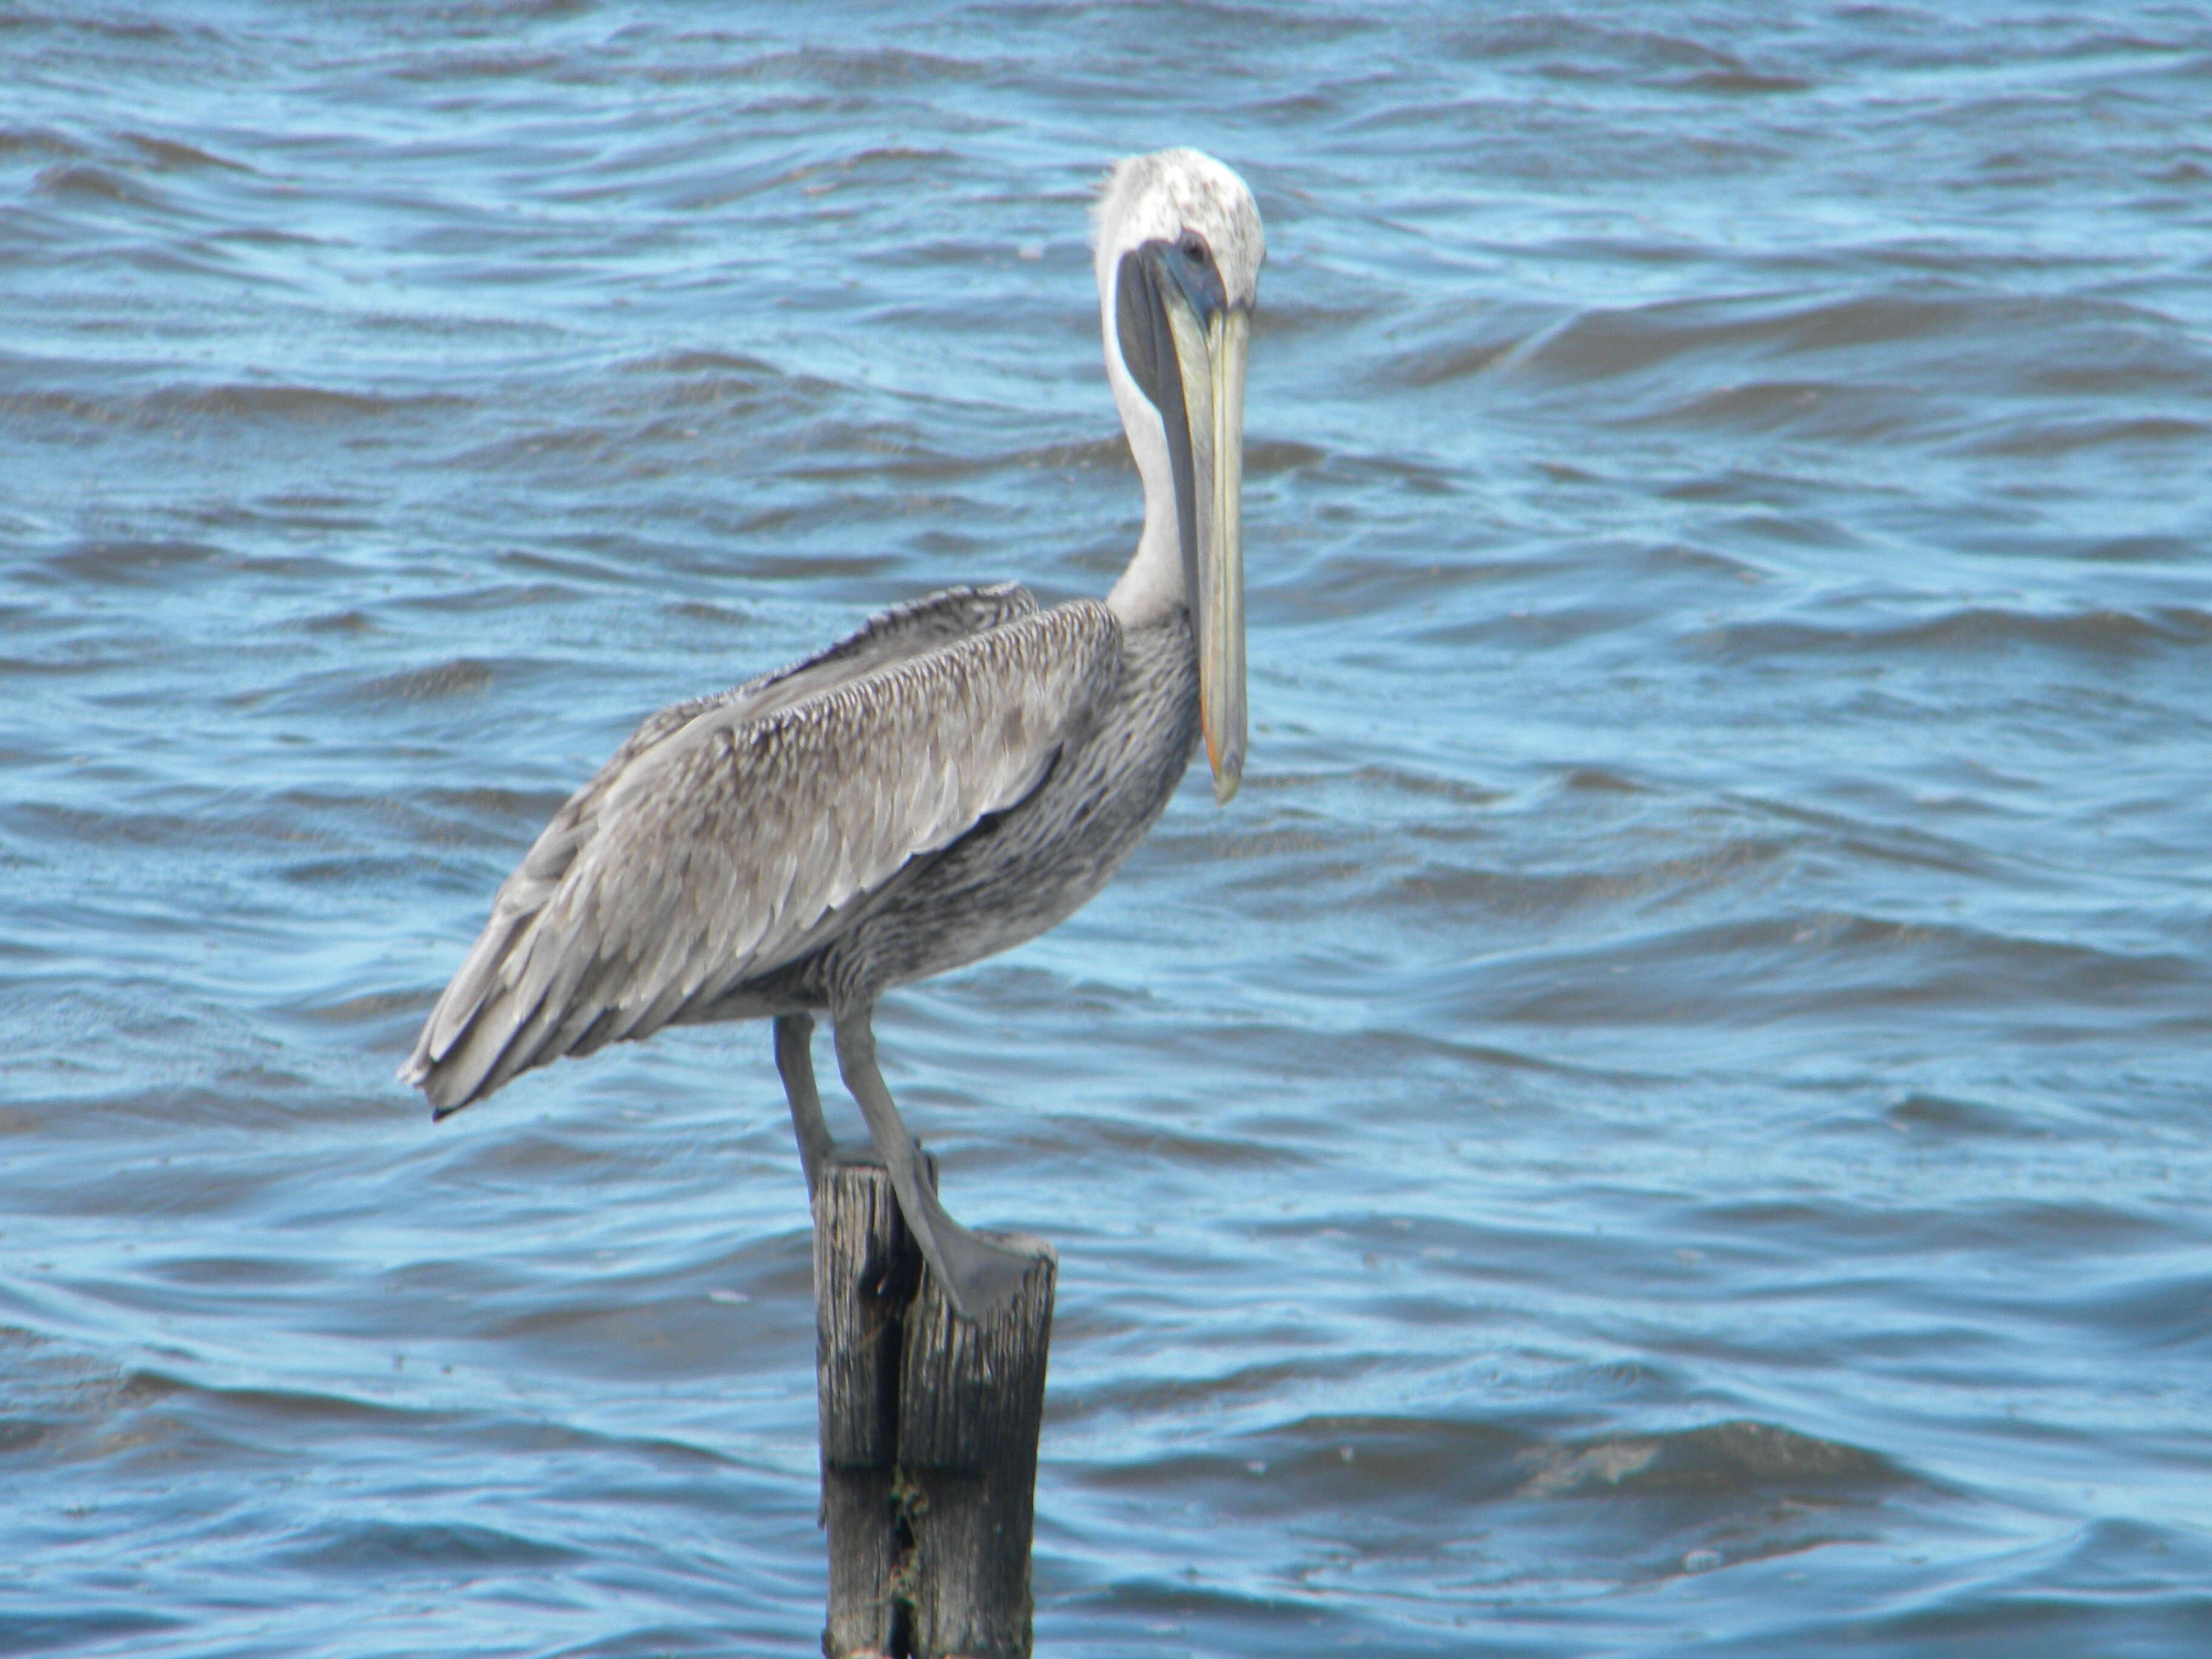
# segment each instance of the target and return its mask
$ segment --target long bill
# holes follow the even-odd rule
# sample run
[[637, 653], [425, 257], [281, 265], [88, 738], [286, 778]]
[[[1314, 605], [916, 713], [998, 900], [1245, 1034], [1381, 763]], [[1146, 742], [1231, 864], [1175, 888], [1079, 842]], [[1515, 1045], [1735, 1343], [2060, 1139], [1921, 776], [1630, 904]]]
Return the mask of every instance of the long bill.
[[1198, 651], [1201, 722], [1218, 802], [1225, 804], [1237, 793], [1247, 747], [1247, 712], [1241, 509], [1244, 387], [1250, 320], [1249, 307], [1228, 306], [1202, 319], [1180, 293], [1169, 289], [1165, 308], [1173, 336], [1188, 429], [1195, 548], [1188, 550], [1195, 580], [1190, 603]]

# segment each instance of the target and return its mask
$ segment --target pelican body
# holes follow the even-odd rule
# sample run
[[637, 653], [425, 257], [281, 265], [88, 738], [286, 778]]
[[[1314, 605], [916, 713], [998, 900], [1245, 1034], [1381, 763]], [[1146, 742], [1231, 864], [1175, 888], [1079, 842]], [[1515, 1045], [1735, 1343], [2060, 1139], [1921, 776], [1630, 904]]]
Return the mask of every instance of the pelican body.
[[1243, 377], [1264, 237], [1250, 191], [1221, 163], [1187, 149], [1129, 159], [1115, 167], [1097, 208], [1095, 250], [1107, 371], [1146, 492], [1145, 526], [1130, 564], [1109, 596], [1042, 609], [1018, 585], [956, 588], [895, 608], [807, 661], [653, 714], [559, 811], [495, 896], [489, 921], [435, 1005], [402, 1073], [446, 1116], [534, 1066], [679, 1023], [769, 1018], [810, 1189], [836, 1152], [821, 1109], [811, 1056], [815, 1015], [830, 1018], [839, 1066], [923, 1255], [963, 1317], [982, 1317], [1013, 1294], [1031, 1258], [966, 1231], [939, 1203], [875, 1060], [872, 1011], [884, 992], [1010, 948], [1059, 923], [1097, 893], [1159, 816], [1202, 739], [1223, 803], [1237, 790], [1245, 744], [1241, 513]]

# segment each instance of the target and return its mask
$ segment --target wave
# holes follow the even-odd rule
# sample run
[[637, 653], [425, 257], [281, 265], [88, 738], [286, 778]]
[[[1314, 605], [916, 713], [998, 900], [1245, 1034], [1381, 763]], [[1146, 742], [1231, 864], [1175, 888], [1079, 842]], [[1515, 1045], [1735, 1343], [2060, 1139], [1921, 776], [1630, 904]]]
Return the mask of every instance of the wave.
[[1972, 604], [1909, 621], [1851, 627], [1818, 624], [1781, 618], [1726, 624], [1698, 631], [1687, 641], [1696, 654], [1711, 660], [1746, 664], [1801, 657], [1875, 655], [1902, 665], [1919, 654], [1944, 659], [2034, 650], [2115, 661], [2187, 650], [2212, 642], [2212, 612], [2185, 605], [2165, 605], [2131, 610], [2102, 608], [2048, 611]]

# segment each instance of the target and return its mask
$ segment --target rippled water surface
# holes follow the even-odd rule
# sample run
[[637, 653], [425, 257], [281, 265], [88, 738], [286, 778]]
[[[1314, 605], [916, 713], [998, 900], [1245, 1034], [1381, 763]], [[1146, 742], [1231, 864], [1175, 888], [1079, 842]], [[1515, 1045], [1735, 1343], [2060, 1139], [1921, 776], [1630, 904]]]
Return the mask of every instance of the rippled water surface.
[[821, 1620], [806, 1211], [763, 1028], [692, 1029], [538, 1073], [436, 1130], [392, 1073], [520, 849], [642, 712], [803, 653], [884, 604], [960, 580], [1021, 578], [1049, 599], [1103, 591], [1133, 543], [1139, 497], [1100, 372], [1084, 216], [1109, 155], [1190, 142], [1245, 172], [1270, 226], [1249, 406], [1253, 767], [1226, 812], [1196, 776], [1115, 887], [1054, 935], [884, 1005], [890, 1075], [969, 1219], [1048, 1232], [1063, 1253], [1036, 1560], [1040, 1650], [1056, 1655], [2193, 1655], [2212, 1650], [2212, 19], [2203, 7], [1237, 8], [50, 5], [0, 11], [0, 1651], [149, 1656], [689, 1655], [811, 1651]]

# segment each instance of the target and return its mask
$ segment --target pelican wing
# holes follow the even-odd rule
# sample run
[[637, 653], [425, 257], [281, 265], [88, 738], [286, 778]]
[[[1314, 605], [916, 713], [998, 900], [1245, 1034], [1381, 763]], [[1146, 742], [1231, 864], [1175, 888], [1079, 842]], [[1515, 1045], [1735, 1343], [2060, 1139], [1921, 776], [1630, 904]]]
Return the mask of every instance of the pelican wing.
[[796, 667], [652, 716], [555, 817], [496, 896], [490, 921], [432, 1012], [402, 1078], [422, 1085], [441, 1113], [482, 1097], [526, 1067], [623, 1037], [636, 1037], [815, 949], [913, 860], [936, 852], [1030, 793], [1116, 679], [1120, 629], [1105, 606], [1087, 600], [1041, 612], [1018, 587], [944, 593], [876, 618], [848, 641]]

